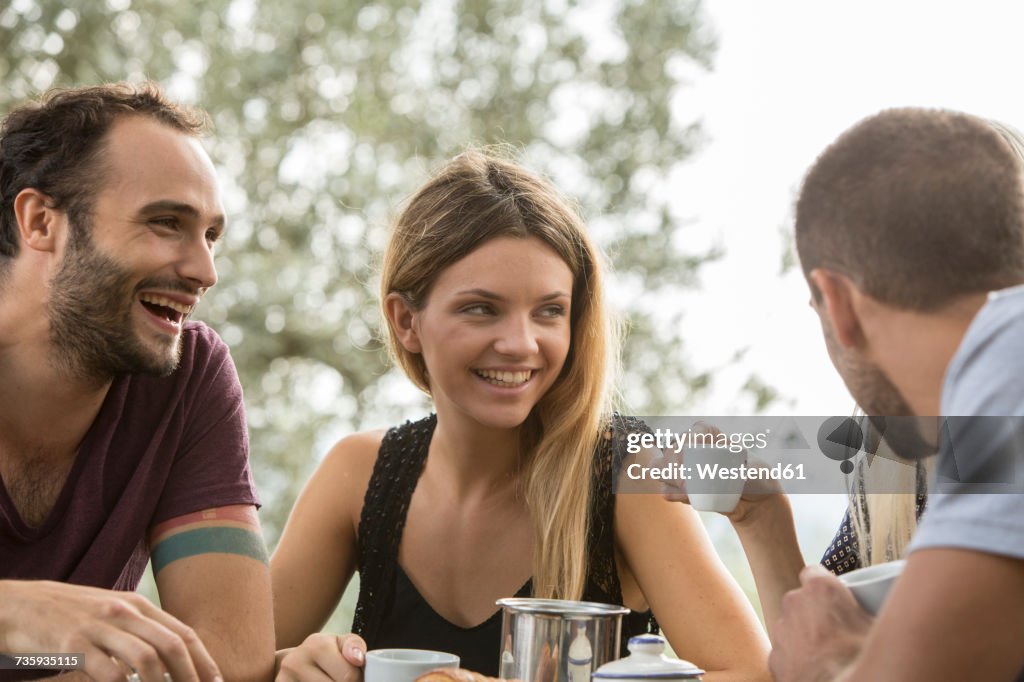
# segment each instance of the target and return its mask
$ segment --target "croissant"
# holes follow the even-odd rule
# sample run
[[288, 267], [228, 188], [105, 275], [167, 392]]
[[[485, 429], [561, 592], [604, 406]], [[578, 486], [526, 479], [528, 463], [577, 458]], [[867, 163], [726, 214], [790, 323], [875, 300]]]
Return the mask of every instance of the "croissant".
[[486, 676], [464, 668], [441, 668], [423, 674], [416, 678], [416, 682], [510, 682]]

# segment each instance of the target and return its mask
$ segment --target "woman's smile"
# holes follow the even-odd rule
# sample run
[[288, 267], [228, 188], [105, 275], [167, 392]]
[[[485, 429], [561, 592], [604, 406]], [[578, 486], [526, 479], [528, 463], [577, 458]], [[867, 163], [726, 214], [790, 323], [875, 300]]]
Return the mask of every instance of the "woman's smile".
[[492, 239], [445, 269], [438, 277], [423, 308], [412, 313], [413, 339], [422, 355], [430, 378], [430, 390], [440, 415], [452, 409], [490, 427], [511, 428], [519, 426], [557, 379], [565, 362], [570, 344], [570, 314], [573, 277], [568, 265], [551, 248], [536, 238], [502, 237]]
[[473, 371], [485, 381], [491, 385], [503, 388], [517, 388], [523, 386], [533, 377], [535, 370], [510, 370], [488, 369], [477, 369]]

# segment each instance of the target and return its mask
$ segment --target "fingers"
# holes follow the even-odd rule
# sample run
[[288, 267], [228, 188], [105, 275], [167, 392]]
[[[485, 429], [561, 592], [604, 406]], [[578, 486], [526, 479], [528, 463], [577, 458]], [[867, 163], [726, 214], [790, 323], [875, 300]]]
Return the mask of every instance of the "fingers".
[[817, 603], [828, 603], [835, 604], [845, 597], [853, 598], [845, 587], [835, 576], [819, 565], [813, 564], [804, 567], [799, 573], [800, 588], [792, 591], [785, 596], [792, 596], [794, 601]]
[[32, 615], [20, 619], [12, 644], [22, 650], [70, 651], [87, 653], [85, 664], [89, 675], [96, 680], [124, 680], [126, 675], [110, 657], [114, 657], [135, 671], [143, 682], [163, 682], [165, 673], [169, 673], [176, 682], [213, 682], [221, 677], [214, 661], [193, 630], [140, 595], [48, 581], [27, 581], [8, 589], [6, 596], [12, 612]]
[[99, 610], [100, 621], [93, 629], [94, 640], [100, 648], [131, 666], [144, 681], [152, 680], [162, 682], [165, 671], [177, 682], [209, 682], [220, 677], [217, 667], [194, 631], [169, 614], [158, 609], [143, 598], [136, 595], [126, 595], [103, 604]]
[[126, 675], [122, 667], [105, 652], [92, 645], [81, 644], [78, 650], [83, 652], [83, 672], [92, 680], [99, 682], [124, 682]]
[[342, 653], [343, 638], [331, 635], [327, 635], [324, 642], [312, 650], [313, 660], [316, 666], [326, 674], [326, 678], [335, 682], [352, 681], [359, 679], [359, 669], [354, 670], [352, 665], [346, 660]]
[[801, 588], [788, 593], [784, 599], [793, 595], [792, 601], [802, 602], [799, 608], [811, 608], [816, 607], [827, 608], [835, 618], [855, 622], [872, 618], [857, 601], [850, 589], [837, 577], [818, 564], [805, 566], [800, 573]]
[[199, 678], [189, 658], [187, 648], [179, 637], [157, 622], [146, 617], [132, 605], [118, 600], [105, 605], [101, 613], [102, 623], [94, 626], [93, 635], [95, 643], [108, 654], [124, 662], [140, 675], [142, 680], [162, 680], [165, 671], [170, 672], [174, 679], [184, 682], [198, 682]]
[[362, 677], [361, 668], [364, 660], [365, 642], [357, 635], [340, 636], [323, 633], [316, 633], [306, 638], [301, 645], [292, 649], [282, 659], [276, 682], [283, 682], [315, 680], [334, 682], [359, 682]]
[[156, 644], [162, 658], [168, 665], [168, 672], [176, 682], [186, 682], [190, 680], [213, 681], [222, 677], [215, 661], [193, 629], [138, 595], [131, 595], [137, 597], [140, 611], [160, 627], [149, 630], [157, 640], [151, 639], [146, 640]]
[[300, 671], [288, 669], [290, 670], [281, 669], [274, 682], [333, 682], [331, 677], [330, 677], [322, 671], [313, 667], [307, 666]]
[[366, 642], [358, 635], [354, 634], [350, 634], [343, 637], [339, 637], [337, 641], [344, 657], [350, 664], [360, 668], [364, 667], [365, 661], [365, 653], [367, 649]]
[[703, 421], [704, 420], [697, 420], [691, 428], [691, 431], [695, 433], [704, 433], [716, 436], [721, 435], [722, 431], [716, 426]]
[[335, 682], [336, 678], [331, 677], [329, 674], [315, 668], [311, 668], [304, 671], [301, 677], [295, 679], [301, 682]]
[[819, 564], [810, 564], [801, 569], [799, 576], [802, 585], [806, 585], [810, 582], [816, 579], [835, 579], [834, 575], [828, 571]]

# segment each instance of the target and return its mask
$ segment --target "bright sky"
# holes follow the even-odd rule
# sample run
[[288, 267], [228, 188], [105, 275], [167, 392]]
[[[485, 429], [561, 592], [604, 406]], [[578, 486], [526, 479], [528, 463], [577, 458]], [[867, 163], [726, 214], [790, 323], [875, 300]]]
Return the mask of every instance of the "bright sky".
[[[854, 404], [828, 360], [815, 315], [807, 306], [808, 293], [798, 268], [781, 278], [782, 229], [791, 229], [792, 207], [802, 176], [818, 154], [843, 131], [862, 118], [885, 108], [909, 105], [950, 108], [1001, 120], [1024, 130], [1024, 98], [1018, 88], [1024, 63], [1024, 3], [989, 0], [962, 2], [911, 0], [840, 2], [833, 0], [705, 0], [706, 13], [716, 29], [720, 47], [712, 72], [698, 77], [676, 103], [687, 118], [701, 118], [710, 141], [677, 178], [681, 201], [695, 221], [694, 238], [698, 244], [718, 243], [726, 249], [725, 259], [704, 269], [702, 290], [686, 294], [687, 318], [697, 331], [686, 336], [688, 356], [699, 369], [717, 368], [715, 389], [703, 414], [745, 413], [751, 406], [734, 401], [739, 387], [753, 371], [793, 402], [776, 405], [775, 411], [806, 415], [848, 414]], [[799, 496], [793, 498], [802, 545], [808, 560], [816, 560], [827, 545], [846, 505], [842, 496]], [[743, 571], [742, 554], [722, 520], [705, 515], [717, 545], [734, 570]], [[744, 346], [750, 349], [740, 363], [730, 366], [729, 359]]]
[[808, 294], [798, 269], [780, 278], [781, 228], [790, 229], [792, 205], [802, 176], [819, 152], [844, 130], [865, 116], [886, 108], [910, 105], [950, 108], [1001, 120], [1024, 130], [1024, 98], [1018, 88], [1024, 63], [1024, 4], [994, 0], [964, 2], [897, 0], [852, 3], [816, 0], [705, 0], [706, 13], [717, 30], [720, 47], [713, 70], [684, 92], [680, 103], [687, 116], [701, 116], [710, 141], [680, 176], [680, 193], [701, 237], [724, 246], [727, 257], [705, 270], [703, 291], [687, 296], [688, 318], [706, 332], [687, 335], [689, 355], [699, 368], [724, 366], [738, 347], [751, 348], [740, 366], [717, 372], [718, 387], [706, 414], [744, 411], [750, 407], [734, 405], [737, 388], [753, 370], [795, 402], [777, 410], [809, 415], [848, 413], [853, 403], [828, 361], [814, 314], [806, 305]]

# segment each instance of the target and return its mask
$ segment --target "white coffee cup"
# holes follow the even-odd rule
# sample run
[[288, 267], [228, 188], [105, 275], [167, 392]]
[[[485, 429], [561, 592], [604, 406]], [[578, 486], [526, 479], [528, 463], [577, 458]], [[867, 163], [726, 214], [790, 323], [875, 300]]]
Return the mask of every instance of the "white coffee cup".
[[849, 588], [860, 605], [871, 614], [876, 615], [880, 611], [890, 589], [902, 571], [905, 565], [905, 560], [898, 560], [854, 570], [838, 577]]
[[372, 650], [365, 653], [364, 682], [412, 682], [422, 674], [438, 668], [459, 668], [460, 659], [457, 655], [436, 651], [394, 648]]
[[695, 510], [725, 513], [731, 512], [736, 506], [741, 498], [746, 480], [738, 474], [738, 469], [746, 462], [747, 454], [745, 450], [735, 452], [726, 447], [704, 446], [686, 447], [682, 455], [687, 477], [685, 485], [690, 504]]

